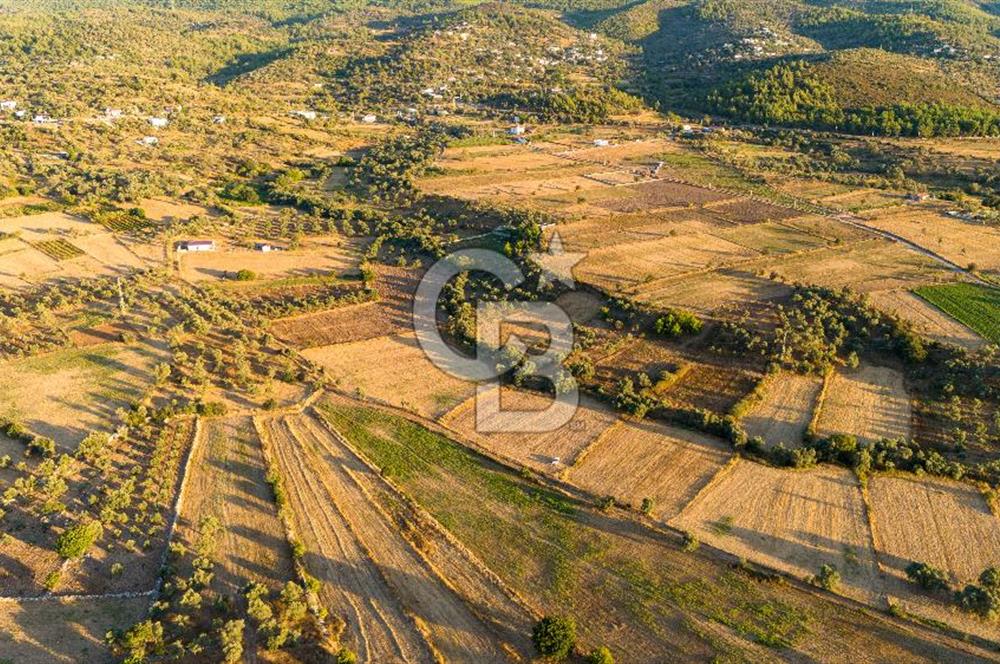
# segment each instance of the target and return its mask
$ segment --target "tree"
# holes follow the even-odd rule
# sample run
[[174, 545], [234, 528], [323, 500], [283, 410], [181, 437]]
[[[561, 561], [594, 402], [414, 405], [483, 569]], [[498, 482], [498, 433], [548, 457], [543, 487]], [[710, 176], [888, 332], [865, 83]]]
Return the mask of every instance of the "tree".
[[92, 521], [70, 527], [59, 536], [56, 543], [56, 550], [59, 555], [67, 559], [79, 558], [99, 539], [103, 532], [103, 525], [98, 521]]
[[828, 591], [834, 591], [840, 585], [841, 575], [835, 566], [827, 564], [823, 564], [820, 569], [819, 572], [812, 580], [814, 584]]
[[948, 589], [949, 585], [947, 574], [944, 571], [927, 564], [919, 562], [912, 562], [905, 570], [910, 581], [917, 584], [926, 590], [932, 592], [936, 592]]
[[572, 617], [560, 616], [546, 616], [535, 625], [532, 632], [532, 641], [540, 655], [557, 659], [565, 659], [569, 654], [575, 644], [576, 634], [576, 623]]
[[219, 632], [219, 639], [225, 664], [234, 664], [241, 660], [243, 652], [243, 633], [245, 625], [244, 620], [230, 620], [223, 625]]

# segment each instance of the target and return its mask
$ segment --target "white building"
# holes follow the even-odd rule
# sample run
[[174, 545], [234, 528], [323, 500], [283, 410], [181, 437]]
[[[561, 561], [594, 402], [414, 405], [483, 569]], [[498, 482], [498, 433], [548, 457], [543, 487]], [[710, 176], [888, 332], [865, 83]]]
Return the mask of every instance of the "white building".
[[223, 115], [217, 115], [212, 118], [212, 123], [216, 125], [222, 125], [226, 123], [226, 117]]
[[140, 145], [150, 146], [154, 146], [158, 145], [159, 141], [158, 137], [152, 136], [145, 136], [137, 141]]
[[123, 116], [123, 112], [121, 109], [113, 108], [105, 108], [105, 117], [109, 119], [118, 119]]
[[33, 123], [37, 125], [44, 125], [53, 123], [52, 118], [47, 115], [43, 114], [38, 114], [33, 117]]
[[606, 139], [595, 139], [593, 143], [595, 147], [606, 147], [610, 145], [610, 142]]
[[164, 128], [168, 126], [169, 122], [168, 118], [160, 117], [151, 117], [147, 119], [151, 126], [155, 128]]
[[526, 126], [518, 124], [508, 130], [508, 134], [515, 136], [520, 136], [526, 133]]
[[373, 124], [377, 122], [377, 116], [373, 114], [366, 114], [361, 118], [361, 122], [367, 124]]
[[317, 116], [317, 112], [310, 110], [298, 110], [290, 112], [292, 116], [300, 117], [305, 120], [310, 121], [315, 120]]
[[4, 100], [0, 102], [0, 111], [12, 111], [16, 110], [17, 102], [13, 100]]
[[216, 250], [216, 245], [214, 240], [191, 240], [189, 241], [183, 241], [177, 244], [177, 251], [182, 252], [211, 252]]

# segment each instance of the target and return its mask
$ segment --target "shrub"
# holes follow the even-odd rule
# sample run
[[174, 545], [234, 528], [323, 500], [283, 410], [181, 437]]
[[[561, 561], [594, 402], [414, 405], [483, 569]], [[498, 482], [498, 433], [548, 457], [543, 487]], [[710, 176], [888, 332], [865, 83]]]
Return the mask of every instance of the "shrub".
[[614, 659], [610, 650], [606, 647], [601, 646], [592, 651], [585, 659], [585, 664], [614, 664]]
[[949, 585], [947, 576], [944, 571], [927, 564], [918, 562], [912, 562], [905, 570], [908, 578], [912, 582], [931, 592], [936, 592], [948, 589]]
[[227, 405], [221, 402], [200, 402], [197, 406], [197, 411], [199, 415], [206, 416], [224, 416], [227, 412]]
[[238, 281], [251, 281], [256, 279], [257, 275], [252, 271], [248, 269], [241, 269], [234, 274], [234, 279]]
[[686, 530], [683, 534], [683, 550], [690, 552], [696, 551], [700, 546], [700, 542], [694, 534]]
[[98, 521], [92, 521], [84, 524], [78, 524], [67, 529], [58, 538], [56, 544], [56, 550], [59, 555], [67, 559], [82, 557], [90, 547], [99, 539], [103, 532], [102, 524]]
[[687, 335], [697, 334], [701, 332], [703, 325], [702, 321], [695, 315], [687, 311], [671, 309], [667, 311], [664, 315], [656, 319], [654, 326], [655, 332], [659, 335], [671, 338]]
[[334, 664], [356, 664], [357, 660], [356, 654], [352, 651], [346, 648], [341, 648], [336, 654], [334, 658]]
[[576, 624], [574, 619], [570, 617], [554, 616], [546, 616], [535, 625], [532, 631], [532, 642], [540, 655], [557, 659], [565, 659], [569, 654], [575, 644], [576, 634]]
[[224, 624], [219, 633], [220, 646], [223, 653], [223, 661], [227, 664], [234, 664], [241, 660], [243, 652], [243, 633], [245, 625], [244, 620], [230, 620]]
[[828, 591], [834, 591], [839, 587], [841, 580], [841, 575], [834, 565], [825, 564], [820, 567], [819, 573], [813, 577], [812, 582], [816, 585]]

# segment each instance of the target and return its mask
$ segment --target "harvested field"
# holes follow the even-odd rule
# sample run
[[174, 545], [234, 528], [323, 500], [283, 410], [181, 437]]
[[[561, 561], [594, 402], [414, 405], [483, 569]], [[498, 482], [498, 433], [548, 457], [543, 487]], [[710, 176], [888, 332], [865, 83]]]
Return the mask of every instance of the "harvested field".
[[[428, 358], [413, 334], [403, 334], [314, 348], [302, 352], [304, 356], [326, 368], [342, 389], [360, 392], [367, 396], [411, 410], [430, 418], [438, 417], [464, 401], [474, 390], [474, 384], [453, 377], [438, 369]], [[391, 362], [391, 368], [385, 362]]]
[[956, 588], [974, 582], [986, 567], [1000, 565], [1000, 520], [992, 513], [980, 492], [974, 486], [937, 478], [876, 475], [869, 480], [869, 494], [875, 543], [881, 568], [889, 577], [887, 589], [891, 598], [907, 610], [995, 641], [997, 637], [996, 627], [945, 605], [945, 597], [928, 595], [906, 580], [905, 568], [912, 561], [927, 563], [945, 571]]
[[758, 253], [717, 236], [706, 234], [692, 234], [640, 242], [626, 243], [591, 251], [585, 259], [577, 265], [576, 272], [580, 280], [611, 291], [621, 288], [639, 287], [654, 280], [683, 274], [689, 272], [721, 267], [727, 264], [753, 257]]
[[853, 189], [847, 192], [824, 197], [819, 202], [830, 207], [855, 212], [898, 205], [904, 201], [905, 197], [901, 194], [893, 193], [877, 189], [865, 189], [857, 190]]
[[193, 282], [232, 279], [236, 272], [246, 269], [251, 271], [260, 279], [275, 279], [288, 277], [341, 276], [356, 272], [360, 257], [360, 244], [349, 240], [323, 238], [304, 242], [302, 247], [295, 250], [263, 252], [233, 247], [214, 252], [195, 252], [178, 254], [181, 278]]
[[[556, 430], [549, 431], [542, 413], [552, 401], [552, 397], [518, 390], [504, 388], [501, 393], [501, 407], [504, 412], [525, 411], [521, 421], [523, 432], [488, 432], [493, 423], [488, 419], [478, 427], [475, 398], [471, 398], [441, 419], [444, 424], [496, 455], [548, 474], [559, 474], [565, 467], [573, 465], [580, 453], [618, 419], [615, 413], [601, 404], [586, 397], [581, 397], [579, 407], [571, 420]], [[480, 427], [487, 433], [479, 433]]]
[[974, 263], [981, 269], [990, 270], [1000, 269], [1000, 231], [994, 226], [949, 215], [950, 206], [942, 203], [901, 206], [864, 215], [866, 225], [890, 232], [929, 249], [959, 265], [965, 266]]
[[102, 272], [115, 272], [124, 271], [130, 268], [142, 268], [147, 266], [148, 261], [138, 256], [128, 247], [113, 235], [108, 233], [96, 233], [72, 239], [73, 244], [77, 246], [88, 256], [102, 264], [105, 268]]
[[917, 332], [935, 341], [955, 345], [972, 351], [981, 348], [987, 343], [982, 337], [960, 322], [911, 292], [903, 290], [874, 292], [870, 295], [871, 303], [883, 311], [896, 315], [912, 324]]
[[597, 316], [604, 303], [604, 299], [595, 294], [584, 291], [572, 291], [560, 295], [554, 302], [563, 309], [575, 324], [585, 324]]
[[63, 451], [72, 451], [89, 431], [107, 429], [114, 420], [115, 411], [121, 407], [127, 407], [153, 382], [152, 367], [167, 357], [165, 349], [141, 342], [133, 345], [115, 344], [60, 350], [39, 356], [0, 363], [0, 416], [16, 419], [37, 434], [52, 438]]
[[1000, 520], [991, 511], [980, 491], [974, 486], [937, 478], [878, 475], [870, 479], [869, 490], [875, 527], [875, 540], [883, 566], [893, 575], [905, 577], [905, 567], [912, 561], [924, 562], [947, 571], [956, 585], [975, 581], [986, 566], [1000, 565]]
[[954, 273], [935, 261], [912, 250], [901, 244], [879, 239], [823, 249], [757, 266], [764, 273], [773, 272], [779, 275], [787, 282], [799, 282], [835, 288], [848, 287], [859, 292], [864, 292], [913, 287], [936, 281], [950, 281], [955, 279]]
[[[518, 613], [497, 588], [489, 589], [489, 578], [482, 575], [476, 580], [477, 568], [467, 559], [463, 562], [458, 551], [435, 553], [435, 561], [466, 572], [465, 578], [448, 576], [449, 583], [442, 582], [439, 571], [402, 533], [398, 525], [372, 497], [372, 491], [387, 491], [384, 483], [323, 426], [308, 416], [291, 416], [271, 424], [270, 429], [286, 472], [295, 485], [294, 493], [331, 513], [327, 528], [316, 528], [317, 535], [326, 538], [335, 533], [341, 543], [336, 549], [320, 539], [318, 552], [336, 561], [344, 561], [336, 553], [347, 537], [354, 541], [355, 564], [371, 568], [382, 582], [385, 593], [385, 610], [394, 603], [399, 630], [413, 638], [413, 656], [403, 656], [404, 661], [424, 660], [419, 635], [427, 640], [429, 649], [440, 654], [447, 661], [507, 661], [505, 645], [477, 615], [478, 611], [500, 605]], [[372, 626], [370, 622], [352, 622], [347, 616], [355, 644], [373, 661], [385, 661], [392, 658], [385, 645], [402, 643], [394, 630], [377, 643], [368, 642], [365, 633]], [[312, 462], [308, 471], [299, 466], [291, 470], [292, 463], [302, 464], [302, 459], [290, 460], [289, 454], [304, 456]], [[365, 588], [351, 603], [380, 595]], [[304, 515], [315, 515], [315, 509], [295, 512]], [[316, 477], [310, 477], [317, 467], [323, 469]], [[528, 649], [520, 636], [522, 653]], [[519, 623], [528, 623], [522, 612]], [[462, 591], [476, 593], [468, 598]]]
[[231, 595], [239, 595], [245, 585], [252, 580], [278, 589], [294, 577], [289, 546], [269, 487], [265, 480], [267, 469], [259, 438], [250, 416], [236, 416], [223, 419], [204, 419], [201, 423], [202, 430], [190, 463], [190, 474], [186, 485], [179, 523], [179, 535], [189, 543], [196, 541], [198, 524], [204, 517], [215, 516], [223, 526], [214, 556], [218, 563], [213, 583], [220, 592]]
[[731, 456], [727, 446], [708, 436], [657, 423], [621, 421], [613, 425], [600, 436], [568, 471], [566, 477], [568, 481], [598, 496], [613, 496], [618, 501], [638, 509], [646, 498], [653, 500], [651, 515], [658, 519], [667, 520], [676, 516], [725, 464]]
[[706, 314], [728, 307], [749, 303], [774, 300], [788, 296], [792, 289], [784, 284], [758, 276], [749, 271], [731, 268], [720, 270], [673, 279], [659, 281], [644, 285], [638, 291], [636, 299], [657, 306], [675, 306]]
[[842, 575], [842, 593], [873, 604], [877, 601], [880, 586], [867, 518], [859, 483], [851, 471], [842, 468], [822, 467], [806, 472], [774, 468], [743, 460], [737, 460], [724, 470], [670, 523], [674, 526], [691, 531], [699, 538], [734, 554], [781, 570], [800, 578], [807, 578], [817, 573], [822, 564], [835, 565]]
[[17, 288], [22, 287], [32, 282], [60, 274], [60, 266], [57, 262], [29, 244], [17, 239], [0, 240], [0, 286], [7, 288]]
[[693, 409], [704, 409], [720, 414], [727, 414], [732, 407], [754, 388], [760, 376], [749, 371], [730, 366], [699, 363], [691, 363], [680, 379], [675, 382], [661, 395], [669, 405], [680, 408]]
[[626, 197], [617, 196], [613, 199], [596, 202], [598, 206], [617, 212], [635, 212], [659, 208], [689, 206], [703, 206], [708, 203], [722, 201], [733, 197], [729, 194], [691, 185], [663, 180], [645, 182], [628, 188], [630, 196]]
[[421, 274], [416, 271], [396, 268], [380, 268], [376, 288], [380, 296], [378, 301], [341, 307], [336, 309], [276, 320], [271, 323], [270, 329], [278, 338], [297, 348], [312, 348], [403, 333], [413, 329], [412, 316], [413, 294], [417, 287]]
[[894, 369], [864, 365], [860, 370], [849, 373], [835, 372], [829, 379], [816, 421], [817, 433], [822, 436], [838, 433], [854, 435], [860, 442], [873, 443], [883, 438], [896, 439], [910, 437], [911, 406], [900, 372]]
[[802, 442], [812, 416], [823, 382], [822, 378], [794, 374], [785, 372], [769, 378], [762, 399], [742, 421], [743, 425], [749, 437], [761, 437], [770, 445], [781, 443], [791, 447], [799, 446]]
[[554, 228], [554, 232], [558, 232], [566, 250], [573, 252], [583, 252], [615, 245], [660, 239], [674, 236], [714, 232], [727, 226], [704, 212], [696, 210], [678, 210], [651, 214], [590, 217], [582, 220], [558, 225]]
[[41, 214], [13, 217], [0, 219], [0, 231], [7, 233], [20, 232], [28, 241], [34, 241], [46, 236], [73, 236], [84, 235], [102, 230], [100, 226], [96, 225], [81, 217], [59, 212], [46, 212]]
[[763, 222], [770, 222], [779, 221], [800, 215], [800, 211], [752, 199], [739, 199], [708, 206], [712, 211], [721, 215], [730, 221], [737, 224], [755, 224]]
[[729, 241], [751, 250], [765, 254], [783, 254], [815, 249], [826, 245], [828, 241], [817, 235], [783, 223], [764, 222], [766, 223], [746, 224], [734, 228], [718, 230], [715, 234]]
[[199, 205], [176, 200], [153, 198], [140, 201], [140, 205], [149, 219], [161, 222], [173, 220], [185, 220], [198, 215], [209, 215], [209, 209]]
[[51, 601], [24, 601], [0, 600], [0, 660], [20, 664], [43, 664], [66, 663], [108, 664], [117, 661], [104, 644], [105, 635], [109, 630], [126, 629], [142, 619], [150, 602], [149, 596], [132, 599], [94, 599]]

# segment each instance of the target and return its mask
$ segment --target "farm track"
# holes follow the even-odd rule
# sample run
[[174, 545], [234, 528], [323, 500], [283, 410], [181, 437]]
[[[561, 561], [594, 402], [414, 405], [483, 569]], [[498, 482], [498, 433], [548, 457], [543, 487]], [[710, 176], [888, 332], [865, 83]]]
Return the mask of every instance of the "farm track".
[[305, 468], [295, 436], [283, 420], [271, 419], [267, 425], [278, 461], [287, 479], [286, 483], [294, 514], [303, 516], [295, 520], [311, 554], [306, 554], [306, 565], [324, 584], [322, 593], [326, 605], [334, 610], [350, 611], [341, 616], [345, 621], [346, 642], [354, 647], [361, 661], [374, 663], [387, 662], [433, 662], [432, 651], [412, 619], [394, 596], [391, 589], [354, 534], [342, 512], [333, 504], [331, 510], [325, 503], [330, 502], [310, 469]]
[[427, 630], [434, 648], [446, 661], [465, 662], [505, 662], [509, 660], [498, 642], [465, 602], [455, 591], [444, 584], [427, 562], [378, 509], [352, 477], [352, 471], [364, 471], [364, 466], [355, 458], [327, 458], [323, 464], [321, 457], [322, 442], [318, 442], [315, 431], [306, 431], [307, 424], [304, 417], [286, 418], [282, 422], [304, 451], [324, 469], [317, 478], [329, 501], [338, 510], [383, 576], [404, 605]]

